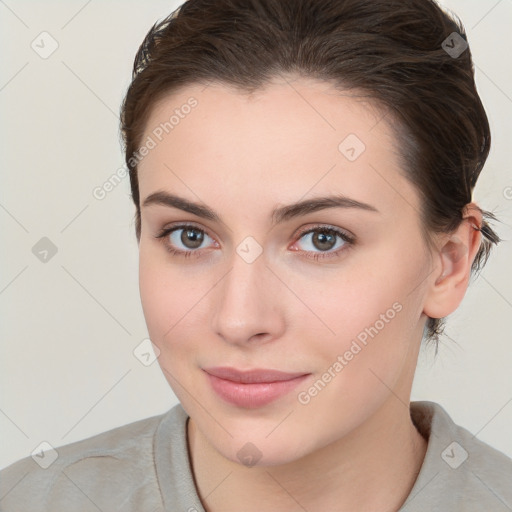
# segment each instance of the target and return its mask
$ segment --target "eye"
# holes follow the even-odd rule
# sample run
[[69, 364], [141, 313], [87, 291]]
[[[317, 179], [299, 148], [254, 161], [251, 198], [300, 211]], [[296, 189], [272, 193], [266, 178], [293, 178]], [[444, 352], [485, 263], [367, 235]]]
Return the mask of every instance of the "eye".
[[[336, 257], [355, 243], [355, 237], [340, 229], [330, 226], [323, 225], [313, 227], [299, 233], [299, 240], [304, 239], [304, 248], [298, 250], [292, 246], [292, 250], [304, 253], [306, 258], [316, 260]], [[162, 229], [155, 237], [161, 239], [167, 251], [175, 256], [194, 257], [201, 255], [204, 243], [210, 240], [218, 247], [217, 242], [202, 229], [192, 224], [183, 224]]]
[[[349, 246], [354, 244], [355, 238], [351, 235], [337, 228], [330, 226], [316, 226], [300, 233], [299, 234], [300, 239], [304, 239], [302, 251], [307, 253], [305, 257], [316, 260], [340, 256], [340, 252], [347, 250]], [[315, 249], [321, 252], [313, 252]]]
[[185, 224], [162, 229], [156, 237], [156, 238], [161, 239], [168, 252], [175, 255], [180, 255], [186, 257], [199, 255], [201, 252], [200, 250], [203, 243], [209, 239], [212, 241], [214, 240], [203, 230], [192, 224]]

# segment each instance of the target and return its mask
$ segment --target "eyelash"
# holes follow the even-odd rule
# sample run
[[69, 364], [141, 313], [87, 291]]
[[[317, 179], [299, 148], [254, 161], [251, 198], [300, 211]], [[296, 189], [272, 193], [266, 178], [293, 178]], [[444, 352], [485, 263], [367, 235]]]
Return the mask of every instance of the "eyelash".
[[[308, 255], [304, 257], [317, 261], [334, 258], [339, 256], [341, 252], [349, 249], [355, 242], [355, 237], [346, 232], [332, 226], [326, 225], [319, 225], [307, 229], [298, 233], [297, 240], [299, 240], [306, 235], [311, 233], [320, 232], [334, 233], [346, 243], [343, 246], [332, 252], [319, 252], [312, 255], [310, 251], [300, 251]], [[197, 257], [201, 254], [201, 250], [191, 250], [185, 251], [173, 249], [165, 238], [173, 232], [182, 229], [187, 229], [191, 228], [209, 236], [205, 230], [192, 224], [182, 224], [163, 229], [154, 237], [161, 240], [166, 250], [174, 256], [185, 257]]]

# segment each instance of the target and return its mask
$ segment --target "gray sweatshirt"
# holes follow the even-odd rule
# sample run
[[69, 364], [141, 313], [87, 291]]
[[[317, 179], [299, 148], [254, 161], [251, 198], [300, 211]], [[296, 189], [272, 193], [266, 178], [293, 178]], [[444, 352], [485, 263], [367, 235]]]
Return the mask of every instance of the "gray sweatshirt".
[[[187, 449], [186, 430], [187, 414], [179, 403], [166, 413], [122, 426], [77, 442], [21, 459], [0, 472], [0, 512], [109, 512], [113, 511], [134, 512], [204, 512], [194, 481]], [[426, 455], [412, 490], [399, 512], [483, 512], [512, 512], [512, 459], [476, 438], [467, 430], [455, 424], [439, 404], [428, 401], [417, 401], [410, 404], [411, 417], [417, 428], [428, 441]]]

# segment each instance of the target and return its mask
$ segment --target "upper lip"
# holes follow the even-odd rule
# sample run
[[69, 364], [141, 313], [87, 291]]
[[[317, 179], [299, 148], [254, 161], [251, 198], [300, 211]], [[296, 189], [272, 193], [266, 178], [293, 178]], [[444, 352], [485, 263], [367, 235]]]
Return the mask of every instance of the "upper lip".
[[203, 368], [204, 371], [213, 376], [226, 380], [243, 383], [266, 383], [291, 380], [308, 374], [304, 372], [297, 372], [291, 373], [270, 369], [257, 369], [241, 370], [230, 367], [211, 367], [209, 368]]

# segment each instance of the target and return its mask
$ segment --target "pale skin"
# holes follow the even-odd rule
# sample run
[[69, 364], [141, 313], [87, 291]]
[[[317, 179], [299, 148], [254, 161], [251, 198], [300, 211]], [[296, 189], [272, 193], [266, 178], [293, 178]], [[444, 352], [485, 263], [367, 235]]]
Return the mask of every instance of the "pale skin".
[[[212, 220], [169, 206], [154, 203], [141, 208], [140, 271], [141, 299], [150, 337], [160, 351], [159, 364], [188, 415], [187, 434], [193, 474], [203, 506], [208, 512], [323, 511], [396, 511], [406, 501], [425, 457], [427, 442], [414, 427], [409, 414], [410, 394], [426, 316], [441, 318], [456, 310], [467, 290], [471, 265], [480, 244], [481, 213], [474, 203], [467, 205], [461, 225], [454, 233], [435, 235], [433, 248], [426, 245], [421, 229], [419, 193], [403, 175], [395, 148], [400, 149], [381, 111], [367, 101], [349, 95], [324, 82], [288, 76], [249, 97], [221, 84], [191, 85], [164, 98], [152, 111], [143, 140], [193, 95], [199, 104], [138, 164], [141, 205], [153, 193], [163, 191], [206, 206], [221, 218]], [[224, 402], [211, 388], [202, 369], [207, 366], [231, 366], [239, 369], [264, 368], [311, 374], [300, 387], [269, 405], [250, 410]], [[308, 404], [299, 403], [298, 396], [316, 382], [366, 327], [371, 326], [397, 302], [402, 308]], [[324, 208], [272, 224], [272, 209], [336, 193], [371, 206], [377, 211], [355, 207]], [[336, 236], [331, 249], [323, 250], [306, 231], [323, 227], [340, 229], [356, 238], [352, 246]], [[205, 235], [201, 245], [183, 244], [183, 228], [156, 239], [162, 229], [190, 223]], [[355, 134], [367, 147], [356, 160], [350, 162], [338, 148], [348, 134]], [[235, 250], [249, 236], [262, 248], [262, 253], [250, 264]], [[262, 455], [253, 467], [243, 465], [236, 453], [250, 441]], [[175, 250], [196, 252], [188, 257], [168, 253], [164, 241]], [[311, 255], [331, 255], [316, 262]]]

